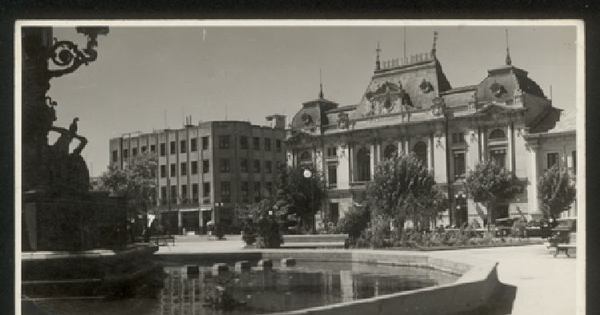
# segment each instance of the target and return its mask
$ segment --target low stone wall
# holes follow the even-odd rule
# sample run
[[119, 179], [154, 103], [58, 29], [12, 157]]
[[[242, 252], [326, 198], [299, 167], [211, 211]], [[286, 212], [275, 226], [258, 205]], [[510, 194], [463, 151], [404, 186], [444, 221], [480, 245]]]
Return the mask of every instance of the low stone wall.
[[370, 298], [354, 301], [304, 309], [276, 314], [360, 315], [367, 314], [387, 315], [392, 314], [429, 315], [456, 314], [485, 307], [494, 293], [500, 286], [497, 274], [497, 263], [486, 261], [464, 261], [443, 259], [436, 257], [434, 253], [428, 254], [409, 252], [362, 250], [331, 250], [325, 251], [303, 250], [268, 250], [242, 251], [230, 253], [177, 254], [175, 258], [170, 255], [156, 255], [162, 260], [169, 261], [174, 258], [179, 261], [213, 262], [222, 259], [229, 262], [234, 256], [239, 260], [257, 261], [257, 257], [279, 261], [284, 258], [293, 258], [297, 261], [348, 262], [427, 268], [431, 268], [461, 276], [454, 283]]

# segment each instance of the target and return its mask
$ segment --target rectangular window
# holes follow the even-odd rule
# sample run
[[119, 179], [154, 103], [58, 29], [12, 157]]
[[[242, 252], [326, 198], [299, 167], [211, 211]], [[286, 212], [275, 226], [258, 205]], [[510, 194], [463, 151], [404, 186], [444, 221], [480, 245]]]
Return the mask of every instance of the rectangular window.
[[113, 162], [117, 162], [118, 160], [118, 150], [113, 150], [112, 153], [112, 160]]
[[171, 187], [171, 191], [169, 203], [172, 204], [177, 203], [177, 187], [176, 185], [172, 185]]
[[454, 160], [453, 158], [454, 164], [454, 178], [462, 178], [465, 176], [466, 170], [466, 165], [465, 152], [454, 152]]
[[282, 150], [282, 145], [280, 144], [282, 144], [281, 140], [277, 139], [276, 142], [276, 150], [277, 152], [281, 152]]
[[231, 187], [230, 182], [224, 181], [222, 182], [221, 183], [221, 202], [227, 203], [231, 202]]
[[199, 201], [199, 193], [198, 188], [199, 190], [199, 185], [195, 183], [193, 184], [192, 185], [192, 199], [193, 203], [198, 203]]
[[203, 160], [203, 173], [205, 174], [210, 172], [210, 164], [209, 160]]
[[219, 136], [219, 148], [222, 149], [226, 149], [230, 148], [230, 136], [228, 135], [223, 135]]
[[246, 159], [241, 159], [240, 162], [240, 172], [243, 173], [248, 173], [248, 160]]
[[181, 197], [184, 203], [187, 203], [186, 200], [188, 198], [187, 189], [187, 185], [182, 185], [181, 188]]
[[337, 147], [328, 147], [327, 150], [327, 158], [337, 158]]
[[202, 149], [204, 150], [208, 150], [209, 144], [209, 137], [207, 136], [203, 137], [202, 138]]
[[210, 197], [211, 190], [210, 188], [211, 186], [209, 182], [205, 182], [207, 183], [203, 183], [203, 195], [206, 199], [206, 197]]
[[160, 146], [160, 156], [165, 156], [166, 154], [166, 145], [165, 143], [161, 143]]
[[186, 153], [186, 140], [181, 140], [180, 143], [180, 153]]
[[244, 136], [240, 136], [240, 148], [243, 149], [248, 149], [249, 147], [248, 141], [248, 137]]
[[191, 170], [192, 174], [197, 174], [198, 172], [198, 162], [196, 161], [192, 161], [191, 164]]
[[157, 152], [156, 151], [156, 145], [151, 145], [150, 147], [150, 151], [153, 153]]
[[132, 155], [133, 157], [137, 156], [138, 150], [137, 148], [133, 148], [132, 151]]
[[260, 202], [262, 197], [261, 194], [261, 183], [259, 182], [254, 182], [254, 202]]
[[196, 152], [197, 150], [197, 138], [192, 138], [191, 140], [190, 138], [190, 142], [191, 150], [192, 152]]
[[549, 169], [555, 165], [559, 166], [558, 164], [559, 154], [557, 153], [548, 153], [547, 156], [547, 169]]
[[270, 161], [265, 161], [265, 171], [267, 174], [271, 174], [272, 172], [272, 162]]
[[166, 165], [160, 165], [160, 174], [161, 178], [163, 178], [167, 177], [166, 170]]
[[266, 189], [269, 195], [272, 195], [273, 193], [273, 183], [271, 182], [266, 182]]
[[128, 151], [127, 149], [123, 149], [123, 150], [122, 154], [123, 158], [128, 158]]
[[328, 168], [328, 177], [329, 185], [330, 187], [334, 187], [337, 186], [337, 165], [333, 164], [329, 165], [328, 164], [327, 170]]
[[175, 154], [176, 152], [176, 143], [175, 141], [171, 141], [170, 144], [170, 154]]
[[230, 161], [231, 160], [222, 158], [219, 162], [219, 169], [221, 173], [229, 173], [230, 171]]
[[165, 186], [161, 186], [160, 191], [160, 196], [161, 204], [164, 205], [166, 204], [168, 199], [167, 192], [167, 187]]
[[453, 133], [452, 136], [452, 142], [453, 144], [457, 144], [464, 143], [464, 135], [461, 131], [461, 133]]
[[261, 169], [260, 160], [255, 159], [254, 162], [254, 173], [260, 173], [260, 167]]
[[334, 223], [336, 225], [339, 219], [339, 204], [337, 203], [330, 203], [329, 208], [329, 221]]
[[271, 139], [265, 138], [264, 141], [264, 147], [265, 151], [270, 151], [271, 149]]
[[276, 164], [276, 171], [278, 171], [278, 172], [285, 168], [285, 162], [277, 161]]
[[577, 167], [576, 166], [577, 164], [576, 151], [572, 151], [572, 170], [573, 174], [576, 174]]
[[256, 150], [260, 150], [260, 139], [257, 137], [253, 137], [253, 149]]
[[147, 152], [147, 146], [142, 146], [141, 149], [142, 154], [143, 153]]
[[170, 173], [171, 177], [175, 177], [176, 175], [176, 164], [171, 164], [170, 167]]
[[497, 148], [495, 149], [491, 149], [490, 152], [490, 156], [500, 168], [505, 168], [506, 158], [506, 149], [504, 148]]
[[240, 191], [241, 197], [241, 202], [249, 202], [249, 186], [248, 182], [244, 182], [246, 181], [242, 182], [241, 183]]
[[180, 166], [181, 176], [186, 176], [187, 174], [187, 164], [186, 162], [182, 162]]

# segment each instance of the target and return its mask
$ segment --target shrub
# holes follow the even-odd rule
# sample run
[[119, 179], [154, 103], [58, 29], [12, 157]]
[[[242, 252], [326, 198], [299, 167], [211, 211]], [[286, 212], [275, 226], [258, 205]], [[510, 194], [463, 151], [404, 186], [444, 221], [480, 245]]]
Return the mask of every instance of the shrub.
[[252, 245], [256, 242], [257, 236], [257, 232], [251, 223], [246, 223], [242, 231], [243, 233], [242, 238], [246, 245]]
[[279, 248], [282, 243], [283, 245], [283, 238], [281, 234], [280, 227], [278, 223], [275, 219], [271, 217], [261, 218], [258, 223], [258, 236], [256, 239], [256, 244], [257, 248]]
[[370, 211], [364, 208], [353, 207], [338, 221], [338, 225], [335, 229], [336, 233], [347, 233], [352, 241], [355, 242], [360, 237], [362, 232], [366, 229], [370, 220]]

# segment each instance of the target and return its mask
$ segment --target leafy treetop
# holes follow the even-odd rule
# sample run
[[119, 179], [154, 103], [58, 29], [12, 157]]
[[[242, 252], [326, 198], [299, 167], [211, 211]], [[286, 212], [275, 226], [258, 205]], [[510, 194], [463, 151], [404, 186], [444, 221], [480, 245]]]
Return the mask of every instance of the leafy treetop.
[[569, 209], [574, 201], [576, 196], [576, 191], [575, 184], [571, 181], [571, 177], [566, 169], [561, 171], [556, 165], [546, 171], [538, 180], [538, 194], [541, 200], [542, 208], [543, 213], [547, 216], [554, 218], [564, 211]]

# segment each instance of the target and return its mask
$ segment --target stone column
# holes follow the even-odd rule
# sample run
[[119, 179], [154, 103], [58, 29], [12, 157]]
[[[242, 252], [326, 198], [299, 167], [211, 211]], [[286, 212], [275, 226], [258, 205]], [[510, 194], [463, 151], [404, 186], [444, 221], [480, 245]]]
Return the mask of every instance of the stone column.
[[529, 180], [531, 184], [528, 191], [528, 196], [529, 204], [530, 208], [528, 212], [532, 215], [536, 214], [537, 220], [543, 215], [539, 208], [538, 195], [538, 186], [537, 182], [538, 178], [538, 151], [539, 147], [537, 143], [535, 144], [530, 144], [530, 167], [531, 171]]
[[370, 177], [373, 178], [375, 171], [375, 166], [377, 159], [376, 160], [377, 148], [377, 140], [373, 140], [373, 143], [370, 144]]
[[[434, 169], [433, 165], [434, 161], [434, 135], [435, 134], [431, 133], [428, 140], [428, 154], [427, 156], [428, 168], [431, 173]], [[445, 149], [448, 150], [448, 148]]]
[[398, 155], [402, 154], [404, 151], [404, 141], [403, 137], [400, 137], [400, 139], [397, 143], [397, 151]]
[[352, 183], [354, 180], [354, 165], [353, 167], [354, 161], [354, 145], [351, 141], [347, 144], [348, 148], [348, 161], [349, 183]]
[[513, 124], [511, 121], [508, 125], [507, 149], [508, 163], [508, 169], [514, 176], [515, 172], [514, 155], [515, 155], [514, 144], [514, 129]]
[[178, 222], [178, 229], [181, 230], [182, 226], [182, 214], [180, 210], [178, 208], [177, 212]]
[[486, 129], [487, 128], [483, 127], [479, 129], [479, 135], [480, 155], [480, 161], [482, 162], [485, 160], [487, 160], [486, 153], [487, 152], [486, 147], [486, 140], [487, 136], [486, 133]]

